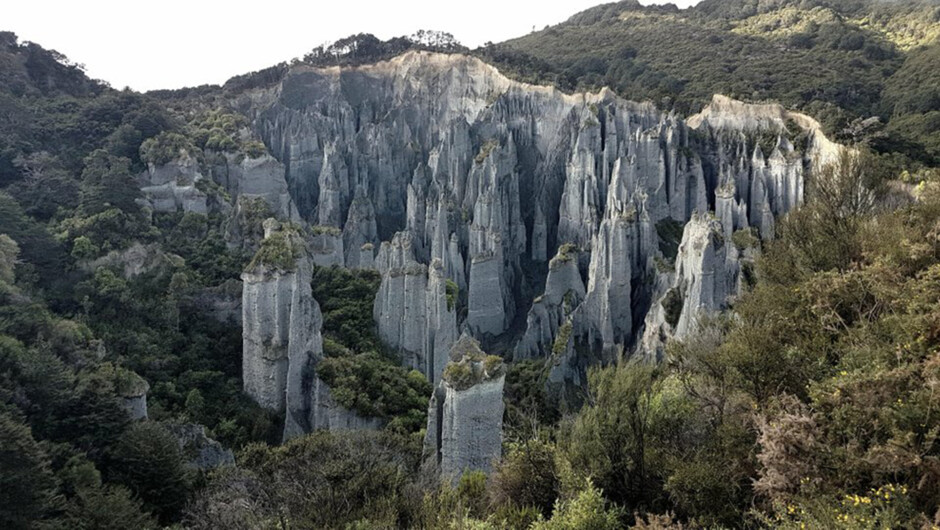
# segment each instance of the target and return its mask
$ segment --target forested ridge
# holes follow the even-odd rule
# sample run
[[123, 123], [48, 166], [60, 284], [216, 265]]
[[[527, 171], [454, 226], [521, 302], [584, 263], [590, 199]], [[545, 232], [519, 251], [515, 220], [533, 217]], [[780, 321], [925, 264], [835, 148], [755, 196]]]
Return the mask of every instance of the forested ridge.
[[[940, 106], [940, 3], [923, 1], [705, 0], [692, 10], [641, 6], [630, 0], [588, 10], [555, 27], [470, 51], [440, 33], [383, 41], [357, 35], [297, 59], [313, 66], [366, 64], [415, 48], [477, 55], [517, 79], [573, 91], [609, 86], [620, 95], [687, 114], [697, 111], [717, 92], [752, 101], [777, 101], [818, 118], [837, 140], [857, 147], [808, 182], [805, 206], [781, 219], [772, 242], [738, 235], [729, 244], [761, 251], [745, 293], [726, 315], [704, 322], [691, 338], [669, 343], [665, 363], [654, 366], [627, 359], [591, 370], [584, 406], [574, 411], [548, 399], [543, 362], [525, 361], [507, 365], [503, 457], [491, 475], [467, 473], [455, 484], [439, 482], [421, 465], [430, 385], [421, 373], [401, 368], [376, 335], [371, 305], [380, 280], [374, 272], [317, 267], [312, 291], [322, 310], [325, 360], [320, 369], [341, 405], [382, 419], [384, 427], [376, 432], [317, 432], [279, 445], [282, 421], [241, 392], [242, 329], [235, 318], [219, 318], [217, 308], [254, 259], [279, 260], [285, 250], [262, 242], [265, 205], [256, 203], [238, 226], [219, 214], [157, 213], [142, 207], [138, 173], [187, 153], [202, 167], [223, 159], [258, 159], [268, 151], [225, 98], [277, 81], [290, 68], [286, 63], [212, 87], [141, 94], [89, 79], [62, 55], [0, 32], [0, 526], [7, 528], [761, 528], [936, 528], [940, 524]], [[208, 471], [193, 467], [175, 432], [194, 423], [235, 454], [236, 465]], [[146, 391], [149, 421], [131, 421], [126, 403]], [[220, 185], [201, 183], [211, 201], [229, 201]]]

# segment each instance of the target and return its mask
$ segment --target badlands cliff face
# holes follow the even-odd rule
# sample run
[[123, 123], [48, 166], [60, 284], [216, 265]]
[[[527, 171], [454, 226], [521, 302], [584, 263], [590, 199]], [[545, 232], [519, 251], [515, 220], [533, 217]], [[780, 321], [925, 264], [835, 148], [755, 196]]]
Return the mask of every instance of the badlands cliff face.
[[271, 253], [264, 254], [264, 242], [258, 256], [267, 256], [267, 260], [256, 260], [243, 275], [242, 315], [243, 327], [243, 384], [245, 392], [263, 407], [285, 413], [284, 440], [317, 429], [377, 428], [381, 425], [377, 420], [360, 417], [333, 402], [328, 387], [316, 374], [316, 366], [323, 356], [321, 328], [322, 316], [317, 302], [313, 299], [311, 286], [312, 268], [305, 242], [288, 228], [282, 229], [276, 221], [269, 219], [265, 224], [266, 243], [280, 237], [286, 242], [288, 255], [272, 263]]
[[447, 367], [430, 400], [424, 448], [427, 464], [445, 478], [456, 480], [466, 470], [490, 471], [502, 454], [502, 423], [504, 410], [503, 393], [505, 378], [505, 365], [499, 357], [484, 355], [476, 340], [464, 334], [451, 348]]
[[[383, 278], [373, 311], [380, 337], [399, 354], [402, 364], [422, 371], [434, 384], [439, 381], [451, 346], [463, 331], [480, 341], [485, 351], [519, 359], [549, 357], [557, 349], [553, 382], [578, 385], [586, 364], [636, 354], [659, 358], [665, 339], [693, 332], [701, 316], [722, 310], [740, 289], [744, 251], [731, 244], [737, 233], [770, 239], [776, 217], [801, 204], [806, 173], [818, 162], [833, 158], [840, 148], [826, 139], [812, 119], [772, 105], [748, 105], [719, 96], [701, 113], [688, 119], [619, 98], [610, 92], [567, 95], [554, 89], [515, 83], [481, 61], [466, 56], [410, 52], [387, 62], [352, 68], [294, 67], [277, 86], [246, 92], [234, 102], [276, 159], [269, 183], [252, 167], [230, 172], [225, 187], [236, 196], [241, 189], [269, 202], [283, 220], [297, 216], [317, 234], [311, 250], [316, 263], [377, 269]], [[304, 278], [278, 277], [260, 271], [245, 275], [246, 388], [267, 406], [290, 409], [290, 373], [292, 343], [308, 341], [310, 334], [294, 336], [293, 316], [298, 313], [306, 328], [316, 328], [315, 302], [304, 299]], [[670, 241], [670, 227], [678, 227], [682, 240]], [[319, 424], [319, 420], [298, 423], [303, 430]]]

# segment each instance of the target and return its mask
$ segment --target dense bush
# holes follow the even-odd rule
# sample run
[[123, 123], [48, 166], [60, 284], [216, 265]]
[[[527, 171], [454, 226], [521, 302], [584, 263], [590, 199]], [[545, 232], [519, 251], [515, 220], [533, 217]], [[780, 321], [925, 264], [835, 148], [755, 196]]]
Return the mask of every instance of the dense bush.
[[374, 270], [351, 270], [335, 267], [316, 267], [312, 282], [314, 297], [320, 305], [323, 316], [324, 351], [327, 357], [317, 365], [317, 373], [331, 388], [332, 395], [340, 404], [361, 414], [390, 420], [387, 428], [400, 433], [416, 433], [426, 427], [427, 401], [431, 394], [431, 385], [420, 372], [403, 368], [398, 360], [393, 358], [378, 339], [372, 317], [372, 307], [380, 282], [380, 277]]

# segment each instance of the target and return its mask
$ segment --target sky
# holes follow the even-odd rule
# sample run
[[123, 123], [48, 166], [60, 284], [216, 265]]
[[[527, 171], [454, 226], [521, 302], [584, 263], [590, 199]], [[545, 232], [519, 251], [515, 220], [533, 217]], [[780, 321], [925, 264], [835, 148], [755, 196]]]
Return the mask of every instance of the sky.
[[[222, 83], [232, 76], [257, 70], [303, 55], [315, 47], [355, 33], [372, 33], [383, 39], [411, 34], [420, 29], [448, 31], [466, 46], [475, 47], [488, 41], [499, 42], [563, 21], [575, 13], [606, 2], [602, 0], [386, 0], [224, 0], [30, 0], [3, 7], [0, 31], [13, 31], [21, 38], [65, 54], [73, 62], [83, 64], [90, 77], [106, 81], [116, 88], [130, 87], [138, 91]], [[684, 8], [699, 0], [668, 0]], [[643, 4], [666, 3], [662, 0], [641, 0]]]

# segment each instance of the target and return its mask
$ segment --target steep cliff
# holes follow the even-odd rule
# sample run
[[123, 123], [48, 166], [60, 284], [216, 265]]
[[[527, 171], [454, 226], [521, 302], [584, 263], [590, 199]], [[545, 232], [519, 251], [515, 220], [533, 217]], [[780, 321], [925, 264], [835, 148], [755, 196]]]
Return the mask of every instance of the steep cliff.
[[[278, 85], [248, 91], [233, 101], [281, 164], [290, 200], [305, 223], [323, 227], [313, 244], [318, 263], [377, 268], [383, 277], [373, 310], [381, 339], [399, 353], [402, 364], [421, 370], [433, 383], [440, 380], [446, 354], [460, 332], [467, 332], [493, 351], [513, 351], [517, 359], [550, 355], [563, 325], [570, 323], [567, 352], [556, 374], [559, 380], [584, 380], [563, 366], [580, 367], [634, 353], [658, 357], [665, 336], [687, 333], [701, 312], [720, 311], [739, 290], [740, 253], [728, 242], [736, 232], [754, 230], [762, 238], [772, 238], [776, 218], [802, 203], [805, 177], [815, 164], [831, 160], [841, 148], [826, 139], [816, 121], [773, 105], [749, 105], [718, 95], [702, 113], [685, 119], [647, 104], [626, 101], [607, 91], [566, 95], [554, 89], [513, 82], [476, 58], [413, 51], [387, 61], [358, 67], [292, 67]], [[667, 237], [671, 226], [685, 227], [681, 246]]]
[[[635, 354], [659, 359], [666, 338], [687, 334], [701, 315], [723, 310], [740, 289], [741, 251], [729, 242], [738, 231], [773, 237], [775, 218], [801, 204], [807, 172], [837, 155], [840, 147], [826, 139], [816, 121], [774, 105], [749, 105], [718, 95], [702, 112], [687, 119], [617, 97], [610, 91], [566, 95], [554, 89], [513, 82], [476, 58], [414, 51], [374, 65], [337, 68], [292, 67], [278, 85], [246, 91], [233, 101], [279, 163], [270, 162], [270, 185], [241, 183], [249, 176], [228, 170], [225, 189], [261, 198], [282, 217], [313, 226], [309, 244], [315, 264], [377, 269], [383, 278], [372, 310], [380, 338], [398, 353], [402, 365], [420, 370], [435, 385], [441, 380], [448, 352], [461, 332], [468, 333], [493, 352], [512, 352], [516, 359], [552, 356], [554, 384], [583, 385], [585, 366]], [[294, 273], [245, 275], [245, 297], [274, 305], [257, 311], [264, 332], [247, 322], [246, 387], [266, 406], [284, 408], [283, 388], [289, 388], [287, 345], [312, 340], [303, 334], [290, 340], [291, 315], [315, 325], [317, 312], [303, 310], [306, 298], [293, 299], [302, 283]], [[282, 322], [267, 322], [264, 315], [281, 315]]]
[[375, 420], [361, 418], [332, 401], [328, 388], [316, 374], [316, 365], [323, 356], [321, 329], [322, 319], [319, 306], [312, 296], [310, 281], [312, 276], [311, 261], [302, 236], [295, 227], [269, 219], [265, 224], [265, 238], [257, 254], [243, 275], [243, 381], [245, 392], [267, 409], [285, 411], [284, 439], [288, 439], [319, 428], [375, 428], [381, 424]]
[[399, 351], [403, 365], [419, 370], [434, 384], [438, 381], [447, 362], [448, 353], [457, 337], [457, 329], [454, 302], [448, 298], [442, 262], [437, 258], [428, 267], [417, 262], [414, 255], [414, 244], [409, 232], [397, 233], [391, 242], [383, 243], [376, 260], [376, 265], [383, 278], [374, 308], [374, 317], [378, 326], [379, 337], [387, 344]]
[[502, 447], [503, 390], [505, 379], [505, 367], [499, 357], [485, 355], [475, 340], [465, 334], [455, 344], [450, 353], [451, 361], [444, 372], [443, 379], [435, 390], [429, 405], [428, 424], [424, 447], [428, 463], [436, 467], [441, 476], [456, 481], [463, 472], [470, 470], [490, 471], [501, 455]]

